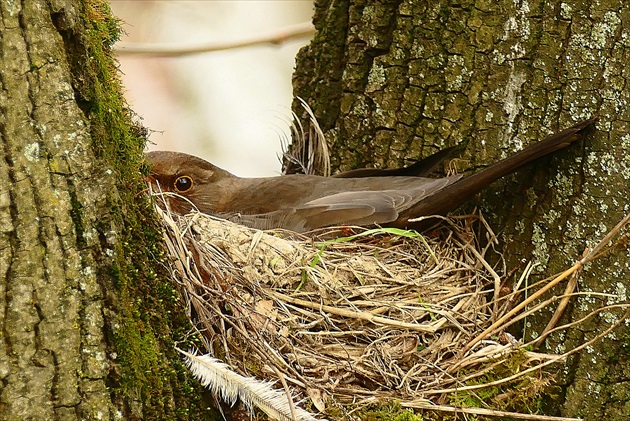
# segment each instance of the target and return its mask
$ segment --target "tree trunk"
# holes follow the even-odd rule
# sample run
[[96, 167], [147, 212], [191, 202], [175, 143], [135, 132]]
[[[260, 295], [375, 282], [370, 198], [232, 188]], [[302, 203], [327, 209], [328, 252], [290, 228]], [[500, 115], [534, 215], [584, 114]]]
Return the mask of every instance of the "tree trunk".
[[[591, 247], [630, 210], [627, 199], [630, 174], [630, 81], [628, 61], [630, 54], [630, 7], [617, 0], [594, 2], [528, 1], [343, 1], [316, 1], [314, 24], [318, 31], [313, 42], [299, 53], [294, 78], [295, 95], [304, 98], [313, 108], [331, 150], [333, 171], [366, 166], [393, 167], [452, 145], [469, 141], [467, 151], [457, 163], [460, 173], [492, 162], [573, 123], [599, 113], [598, 132], [586, 141], [490, 186], [477, 201], [494, 230], [500, 233], [509, 267], [515, 267], [522, 258], [538, 263], [537, 273], [550, 275], [571, 266], [587, 247]], [[630, 391], [626, 381], [629, 364], [630, 333], [625, 326], [568, 362], [555, 402], [546, 410], [551, 414], [610, 420], [627, 419]], [[612, 293], [610, 300], [585, 296], [574, 301], [563, 321], [577, 320], [603, 304], [628, 301], [625, 292], [630, 283], [630, 258], [627, 248], [620, 248], [586, 268], [580, 280], [581, 290]], [[569, 349], [594, 337], [622, 315], [607, 311], [572, 330], [551, 335], [545, 343], [549, 351]], [[540, 333], [549, 319], [549, 312], [529, 320], [528, 332]]]
[[188, 376], [173, 346], [176, 340], [182, 348], [189, 346], [184, 336], [190, 326], [174, 286], [170, 284], [158, 226], [154, 222], [152, 207], [144, 191], [142, 153], [145, 141], [142, 130], [131, 124], [131, 114], [122, 99], [117, 70], [109, 49], [118, 36], [117, 26], [105, 2], [97, 1], [24, 0], [0, 2], [0, 138], [0, 323], [2, 333], [0, 343], [0, 420], [38, 419], [47, 420], [98, 419], [211, 419], [201, 391]]

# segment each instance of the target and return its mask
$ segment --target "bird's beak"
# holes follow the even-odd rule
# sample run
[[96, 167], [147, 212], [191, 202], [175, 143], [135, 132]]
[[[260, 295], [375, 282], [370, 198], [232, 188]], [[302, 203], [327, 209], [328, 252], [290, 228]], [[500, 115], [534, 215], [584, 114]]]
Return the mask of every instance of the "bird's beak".
[[151, 173], [145, 177], [145, 180], [149, 183], [154, 184], [152, 185], [156, 185], [158, 184], [157, 180], [155, 176], [155, 173]]
[[150, 191], [154, 192], [159, 192], [161, 191], [159, 183], [155, 176], [155, 174], [151, 173], [149, 175], [144, 178], [147, 183]]

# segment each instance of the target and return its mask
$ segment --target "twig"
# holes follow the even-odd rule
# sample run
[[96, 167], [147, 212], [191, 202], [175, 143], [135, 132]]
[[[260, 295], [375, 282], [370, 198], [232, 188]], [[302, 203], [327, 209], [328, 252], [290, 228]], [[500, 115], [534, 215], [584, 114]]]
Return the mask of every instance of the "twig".
[[[625, 314], [611, 326], [603, 332], [599, 334], [592, 339], [567, 352], [535, 366], [528, 368], [513, 375], [503, 378], [499, 380], [483, 384], [466, 386], [452, 389], [434, 390], [425, 391], [426, 394], [440, 394], [479, 389], [507, 383], [533, 371], [538, 371], [547, 366], [566, 359], [569, 356], [578, 352], [588, 346], [596, 342], [605, 336], [621, 324], [624, 320], [630, 316], [630, 309], [627, 309]], [[622, 307], [628, 308], [628, 306], [619, 306]], [[594, 311], [591, 315], [596, 314]]]
[[559, 417], [533, 414], [526, 414], [504, 411], [480, 408], [459, 407], [442, 405], [435, 405], [424, 400], [415, 400], [411, 401], [401, 402], [401, 406], [405, 407], [422, 409], [445, 412], [458, 413], [465, 413], [469, 414], [502, 417], [507, 417], [517, 419], [539, 421], [581, 421], [580, 418]]
[[365, 320], [374, 323], [398, 327], [428, 333], [434, 333], [444, 326], [446, 321], [445, 317], [439, 320], [428, 324], [409, 323], [383, 317], [377, 316], [370, 312], [365, 312], [353, 311], [295, 298], [270, 290], [264, 291], [269, 295], [280, 300], [312, 309], [324, 311], [328, 313], [340, 316]]
[[120, 42], [115, 45], [114, 50], [119, 55], [140, 55], [158, 57], [179, 57], [205, 53], [221, 51], [269, 44], [274, 45], [278, 45], [290, 40], [298, 38], [310, 37], [316, 32], [310, 21], [298, 24], [289, 26], [280, 29], [270, 34], [260, 35], [238, 41], [222, 42], [214, 42], [191, 45], [167, 43], [157, 43], [153, 44]]
[[467, 352], [475, 345], [484, 338], [496, 332], [503, 324], [507, 320], [519, 312], [528, 305], [561, 282], [569, 276], [580, 270], [586, 263], [594, 259], [598, 254], [619, 232], [630, 220], [630, 214], [628, 214], [589, 252], [583, 258], [578, 261], [570, 268], [564, 271], [550, 282], [499, 319], [468, 343], [461, 351], [462, 355]]

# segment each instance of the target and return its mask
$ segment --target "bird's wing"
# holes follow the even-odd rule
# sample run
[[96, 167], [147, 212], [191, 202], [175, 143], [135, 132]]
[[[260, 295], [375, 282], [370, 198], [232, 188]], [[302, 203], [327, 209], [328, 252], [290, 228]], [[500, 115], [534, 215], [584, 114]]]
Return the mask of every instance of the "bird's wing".
[[297, 206], [263, 214], [249, 215], [233, 215], [229, 219], [244, 225], [261, 229], [283, 228], [299, 232], [327, 226], [346, 225], [363, 225], [386, 224], [396, 220], [401, 212], [414, 204], [457, 180], [459, 176], [438, 179], [422, 179], [407, 189], [370, 191], [352, 191], [336, 193], [318, 198]]
[[400, 210], [405, 209], [412, 204], [413, 196], [411, 191], [385, 190], [381, 191], [355, 191], [338, 193], [313, 200], [297, 207], [292, 212], [295, 217], [305, 221], [307, 227], [314, 227], [336, 225], [353, 225], [382, 224], [395, 220], [398, 216]]
[[349, 178], [372, 177], [410, 176], [419, 177], [427, 177], [443, 162], [447, 159], [458, 155], [464, 150], [468, 142], [468, 139], [462, 143], [454, 146], [443, 149], [408, 166], [400, 168], [377, 169], [373, 168], [361, 168], [347, 171], [333, 175], [334, 178]]

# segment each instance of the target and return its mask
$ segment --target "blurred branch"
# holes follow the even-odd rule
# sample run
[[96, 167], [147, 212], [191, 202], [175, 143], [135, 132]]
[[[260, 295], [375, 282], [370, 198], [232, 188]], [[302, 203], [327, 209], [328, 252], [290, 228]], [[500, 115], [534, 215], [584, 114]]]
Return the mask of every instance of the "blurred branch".
[[270, 34], [265, 34], [238, 41], [205, 43], [193, 45], [186, 45], [182, 43], [172, 44], [158, 43], [154, 44], [140, 43], [130, 43], [120, 42], [115, 45], [115, 50], [118, 55], [147, 55], [157, 57], [176, 57], [249, 47], [268, 44], [277, 45], [284, 43], [290, 40], [299, 38], [310, 37], [316, 32], [311, 22], [305, 22], [299, 24], [291, 25], [277, 30]]

